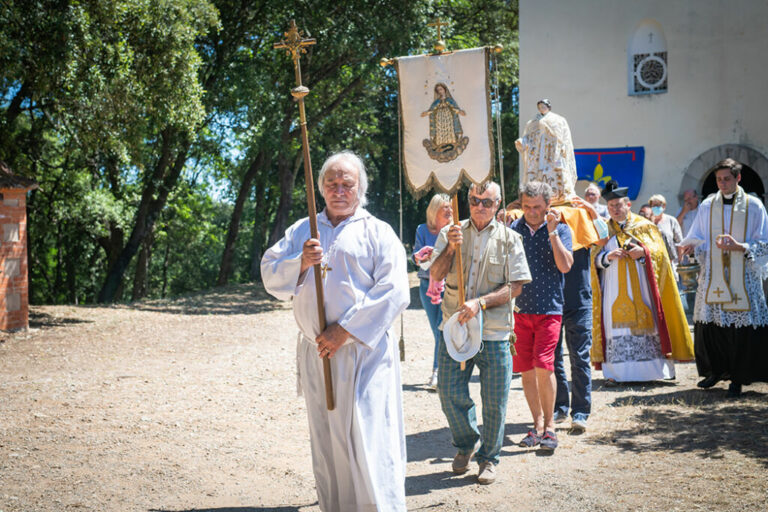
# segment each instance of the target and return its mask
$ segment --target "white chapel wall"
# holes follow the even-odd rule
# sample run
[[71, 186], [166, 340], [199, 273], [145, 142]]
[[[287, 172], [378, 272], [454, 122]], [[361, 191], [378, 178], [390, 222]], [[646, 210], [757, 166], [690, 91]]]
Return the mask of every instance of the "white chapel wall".
[[[566, 117], [570, 125], [575, 148], [645, 146], [645, 161], [643, 182], [637, 201], [644, 202], [654, 193], [662, 193], [668, 200], [667, 213], [675, 214], [679, 205], [678, 195], [683, 174], [694, 159], [711, 148], [725, 144], [744, 144], [768, 156], [768, 8], [768, 2], [749, 0], [718, 1], [714, 0], [581, 0], [574, 2], [551, 0], [520, 0], [520, 130], [536, 114], [536, 100], [545, 97], [551, 99], [553, 111]], [[628, 95], [628, 51], [637, 28], [642, 22], [657, 22], [663, 30], [668, 56], [668, 92], [633, 96]]]

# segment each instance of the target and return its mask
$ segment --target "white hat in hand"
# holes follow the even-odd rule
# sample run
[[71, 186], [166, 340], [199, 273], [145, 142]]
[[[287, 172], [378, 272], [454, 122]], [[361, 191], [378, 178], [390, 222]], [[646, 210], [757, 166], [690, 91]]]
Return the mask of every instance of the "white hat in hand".
[[463, 325], [458, 322], [458, 312], [454, 313], [444, 324], [443, 329], [443, 336], [447, 351], [451, 358], [458, 362], [464, 362], [475, 356], [480, 350], [482, 343], [482, 311]]

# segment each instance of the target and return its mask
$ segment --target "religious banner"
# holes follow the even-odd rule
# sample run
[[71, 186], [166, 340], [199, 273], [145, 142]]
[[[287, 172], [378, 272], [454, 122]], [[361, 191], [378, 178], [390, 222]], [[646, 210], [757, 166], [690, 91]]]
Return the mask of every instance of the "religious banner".
[[433, 55], [425, 55], [397, 58], [395, 63], [399, 78], [399, 95], [401, 118], [401, 148], [404, 173], [409, 187], [416, 196], [433, 189], [452, 194], [461, 186], [463, 178], [479, 184], [492, 177], [494, 164], [488, 70], [488, 51], [485, 47]]
[[619, 148], [581, 149], [575, 149], [575, 155], [578, 179], [592, 181], [603, 187], [609, 180], [613, 179], [617, 181], [620, 187], [628, 187], [628, 197], [632, 200], [637, 199], [642, 182], [644, 163], [644, 147], [623, 147]]

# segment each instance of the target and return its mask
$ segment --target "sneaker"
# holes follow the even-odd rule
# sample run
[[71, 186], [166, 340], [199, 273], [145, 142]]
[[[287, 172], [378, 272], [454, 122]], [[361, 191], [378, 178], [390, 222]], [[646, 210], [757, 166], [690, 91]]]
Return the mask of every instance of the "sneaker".
[[531, 448], [536, 446], [540, 444], [541, 440], [540, 436], [539, 436], [535, 430], [530, 430], [527, 435], [517, 444], [522, 447]]
[[477, 479], [479, 484], [484, 485], [488, 485], [494, 483], [496, 478], [496, 467], [494, 463], [490, 461], [482, 461], [479, 466], [479, 471]]
[[555, 411], [553, 415], [553, 417], [554, 423], [559, 424], [565, 422], [567, 418], [567, 413], [563, 413], [562, 411]]
[[576, 435], [582, 434], [586, 432], [587, 426], [587, 422], [585, 418], [579, 417], [574, 417], [571, 424], [571, 429], [570, 433]]
[[549, 451], [554, 451], [558, 445], [558, 441], [555, 432], [547, 430], [544, 435], [540, 439], [540, 446], [542, 450]]
[[428, 389], [432, 390], [436, 390], [437, 389], [438, 379], [438, 371], [436, 368], [433, 372], [426, 385]]
[[457, 453], [453, 460], [452, 467], [453, 473], [458, 474], [462, 474], [468, 471], [470, 462], [479, 447], [479, 443], [477, 443], [469, 454], [465, 454]]

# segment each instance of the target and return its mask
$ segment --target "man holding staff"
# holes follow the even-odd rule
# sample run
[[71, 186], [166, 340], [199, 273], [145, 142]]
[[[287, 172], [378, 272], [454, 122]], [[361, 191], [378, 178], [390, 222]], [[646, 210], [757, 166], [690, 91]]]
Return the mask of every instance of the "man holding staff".
[[[288, 228], [283, 238], [266, 252], [260, 265], [265, 289], [279, 299], [293, 301], [294, 314], [300, 331], [297, 352], [298, 382], [305, 395], [309, 421], [313, 466], [320, 508], [324, 511], [406, 510], [404, 486], [406, 458], [398, 346], [389, 330], [396, 317], [407, 307], [410, 297], [404, 248], [390, 226], [364, 210], [368, 180], [362, 160], [352, 152], [344, 151], [327, 158], [318, 176], [318, 187], [327, 207], [317, 216], [319, 240], [310, 237], [309, 221], [306, 217]], [[319, 265], [324, 286], [327, 328], [320, 332], [314, 280], [314, 265]], [[323, 360], [330, 357], [336, 409], [327, 411], [323, 379]]]
[[[520, 236], [493, 218], [501, 200], [499, 185], [493, 182], [486, 182], [481, 185], [471, 185], [468, 194], [470, 209], [470, 219], [445, 227], [438, 236], [432, 256], [431, 277], [435, 280], [447, 279], [442, 309], [443, 321], [441, 328], [446, 336], [446, 325], [456, 313], [459, 324], [464, 325], [474, 318], [479, 316], [483, 348], [465, 362], [465, 368], [461, 369], [461, 363], [451, 357], [445, 343], [440, 344], [438, 390], [442, 407], [450, 427], [454, 444], [458, 450], [452, 465], [453, 472], [459, 474], [467, 472], [474, 453], [479, 463], [478, 483], [491, 484], [496, 480], [496, 469], [503, 440], [507, 400], [512, 373], [512, 362], [509, 341], [512, 329], [511, 302], [531, 279]], [[480, 371], [483, 423], [482, 437], [477, 426], [475, 405], [470, 396], [468, 384], [475, 364]], [[458, 266], [455, 262], [456, 251], [461, 251], [467, 300], [461, 303], [458, 287]]]

